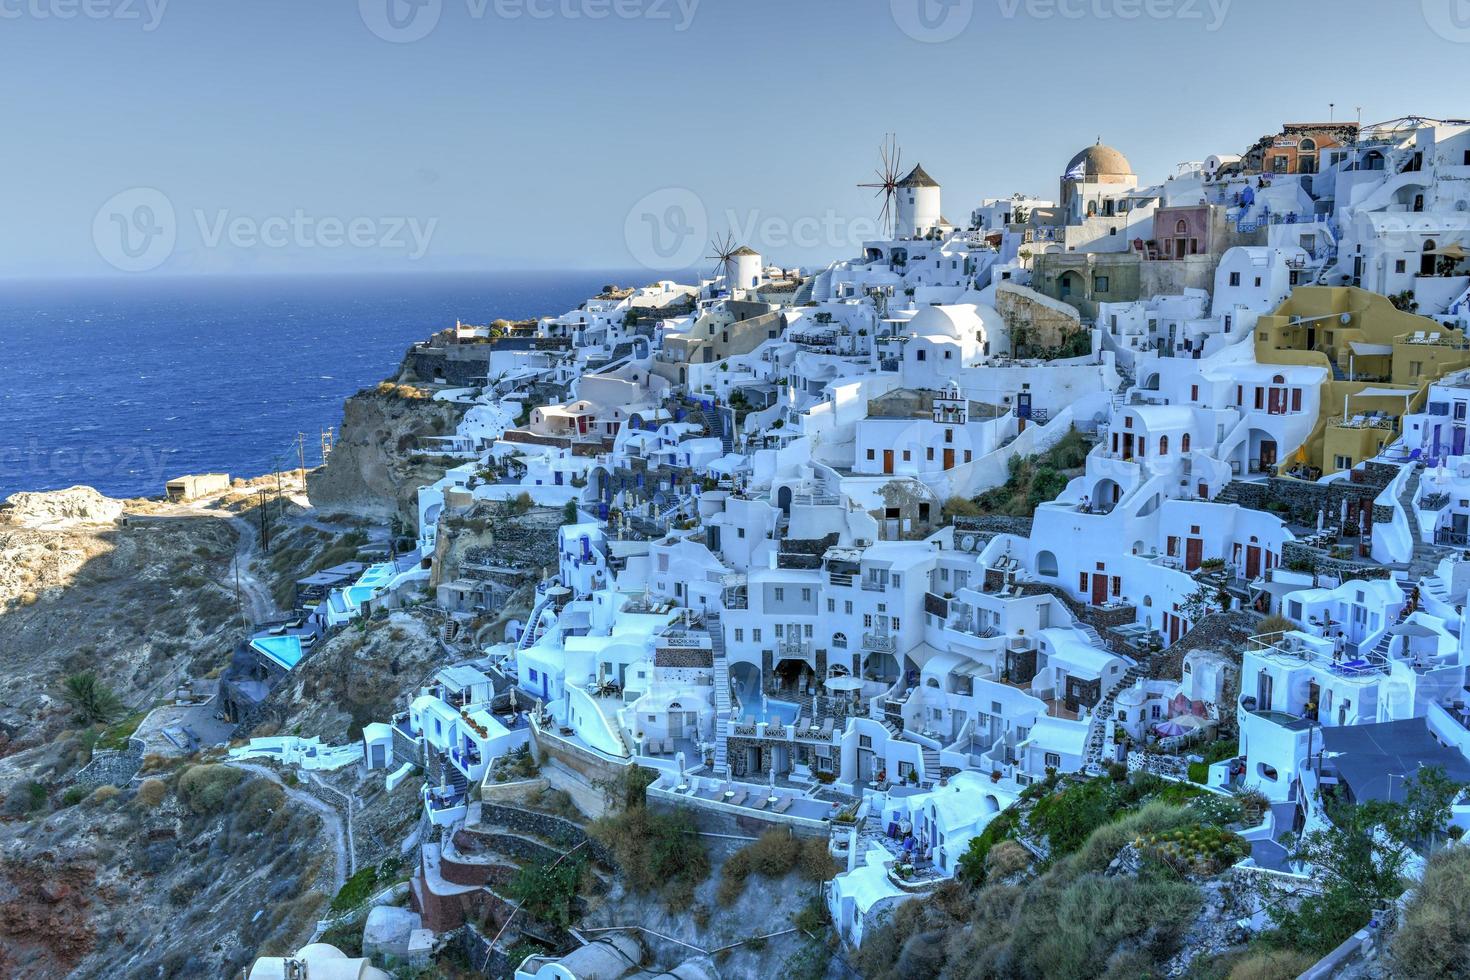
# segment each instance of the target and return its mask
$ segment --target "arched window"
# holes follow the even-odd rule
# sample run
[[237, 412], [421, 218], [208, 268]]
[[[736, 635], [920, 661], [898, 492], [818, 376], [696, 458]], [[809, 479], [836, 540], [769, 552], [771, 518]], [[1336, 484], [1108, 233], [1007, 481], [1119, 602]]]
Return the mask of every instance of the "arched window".
[[1189, 452], [1191, 445], [1191, 438], [1190, 434], [1186, 432], [1181, 436], [1181, 452]]
[[1187, 224], [1185, 220], [1181, 219], [1176, 222], [1176, 234], [1183, 234], [1187, 233]]
[[839, 632], [833, 634], [831, 642], [832, 647], [838, 649], [846, 649], [848, 645], [847, 639], [844, 633]]
[[1316, 144], [1313, 138], [1307, 137], [1300, 140], [1299, 149], [1303, 152], [1313, 152], [1316, 148]]
[[1167, 455], [1168, 451], [1168, 435], [1161, 435], [1159, 442], [1159, 455]]

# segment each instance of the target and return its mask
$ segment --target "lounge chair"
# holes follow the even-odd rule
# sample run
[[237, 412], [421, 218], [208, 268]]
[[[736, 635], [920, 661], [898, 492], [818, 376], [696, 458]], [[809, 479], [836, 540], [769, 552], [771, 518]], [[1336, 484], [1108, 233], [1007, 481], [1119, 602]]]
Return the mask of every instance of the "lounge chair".
[[751, 728], [755, 727], [756, 721], [755, 716], [751, 715], [747, 715], [744, 720], [744, 727]]
[[789, 795], [783, 797], [777, 802], [773, 808], [774, 812], [780, 813], [784, 813], [791, 807], [795, 800], [795, 796]]
[[675, 740], [671, 738], [663, 740], [664, 753], [668, 755], [675, 755], [677, 751]]
[[769, 802], [769, 798], [765, 796], [759, 796], [753, 805], [754, 808], [759, 810], [765, 808]]
[[795, 733], [800, 733], [806, 730], [804, 715], [799, 712], [792, 725], [792, 731]]
[[645, 741], [644, 754], [650, 756], [654, 756], [659, 754], [661, 744], [659, 739], [649, 739]]
[[820, 731], [820, 736], [825, 739], [829, 738], [833, 731], [834, 721], [831, 717], [827, 717], [823, 721]]
[[812, 722], [806, 729], [807, 734], [812, 735], [816, 735], [820, 730], [820, 724], [814, 714]]
[[736, 806], [743, 805], [747, 795], [746, 791], [742, 790], [738, 790], [733, 797], [729, 798], [726, 802]]

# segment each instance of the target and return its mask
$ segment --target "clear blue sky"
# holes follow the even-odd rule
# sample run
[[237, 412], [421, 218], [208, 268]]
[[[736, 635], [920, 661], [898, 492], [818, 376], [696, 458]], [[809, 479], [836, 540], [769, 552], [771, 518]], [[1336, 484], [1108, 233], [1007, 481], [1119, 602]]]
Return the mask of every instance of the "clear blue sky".
[[[870, 194], [853, 186], [870, 175], [882, 134], [897, 130], [906, 162], [920, 161], [944, 185], [946, 214], [958, 223], [981, 197], [1021, 191], [1051, 196], [1067, 157], [1099, 136], [1127, 154], [1144, 181], [1162, 179], [1177, 162], [1241, 149], [1285, 120], [1355, 117], [1370, 121], [1406, 114], [1470, 116], [1463, 78], [1470, 51], [1470, 21], [1446, 20], [1450, 0], [1174, 0], [948, 0], [969, 23], [952, 40], [926, 44], [903, 32], [952, 31], [939, 0], [699, 0], [687, 25], [681, 0], [428, 0], [415, 21], [408, 0], [395, 0], [402, 32], [433, 28], [412, 43], [390, 43], [367, 26], [393, 36], [383, 0], [172, 0], [154, 21], [147, 0], [0, 0], [0, 276], [108, 275], [112, 221], [157, 227], [133, 196], [99, 216], [112, 196], [136, 187], [158, 190], [174, 212], [174, 241], [152, 268], [163, 273], [631, 266], [629, 209], [665, 187], [691, 190], [713, 234], [733, 228], [776, 261], [818, 263], [848, 252], [845, 240], [877, 215]], [[342, 229], [319, 230], [319, 220], [359, 223], [359, 245], [333, 246]], [[82, 2], [109, 16], [60, 18]], [[306, 231], [282, 231], [293, 215], [308, 222]], [[931, 2], [928, 22], [905, 7]]]

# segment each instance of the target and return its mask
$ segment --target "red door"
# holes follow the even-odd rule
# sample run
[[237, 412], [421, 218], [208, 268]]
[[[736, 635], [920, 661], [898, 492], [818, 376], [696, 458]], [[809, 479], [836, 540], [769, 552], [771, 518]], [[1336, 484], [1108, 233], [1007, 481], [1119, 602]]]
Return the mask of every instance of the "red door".
[[884, 450], [883, 461], [883, 472], [886, 474], [892, 474], [894, 471], [894, 450]]
[[954, 450], [950, 448], [943, 449], [943, 468], [946, 470], [953, 468], [955, 459]]
[[1103, 605], [1107, 599], [1107, 593], [1108, 581], [1107, 576], [1100, 574], [1095, 574], [1092, 576], [1091, 599], [1093, 605]]
[[1202, 539], [1188, 538], [1186, 542], [1185, 570], [1192, 571], [1200, 567], [1202, 559]]
[[1252, 545], [1247, 547], [1246, 562], [1246, 579], [1253, 579], [1259, 575], [1261, 562], [1261, 550], [1259, 546]]

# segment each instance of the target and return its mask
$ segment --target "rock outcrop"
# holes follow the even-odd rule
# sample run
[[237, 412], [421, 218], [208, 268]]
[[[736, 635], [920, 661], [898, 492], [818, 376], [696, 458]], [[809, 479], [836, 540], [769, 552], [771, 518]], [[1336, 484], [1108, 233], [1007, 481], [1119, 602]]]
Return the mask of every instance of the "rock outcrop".
[[464, 408], [449, 402], [433, 401], [424, 389], [386, 382], [377, 387], [359, 392], [345, 402], [342, 428], [326, 465], [308, 475], [308, 492], [312, 505], [326, 512], [345, 512], [382, 519], [398, 516], [409, 529], [417, 522], [416, 496], [418, 487], [441, 478], [446, 468], [460, 461], [439, 456], [423, 439], [453, 433]]
[[11, 495], [0, 509], [0, 520], [13, 526], [36, 530], [62, 530], [83, 525], [100, 525], [113, 524], [123, 513], [125, 503], [105, 496], [91, 487], [78, 485], [64, 490], [45, 492], [22, 492]]

